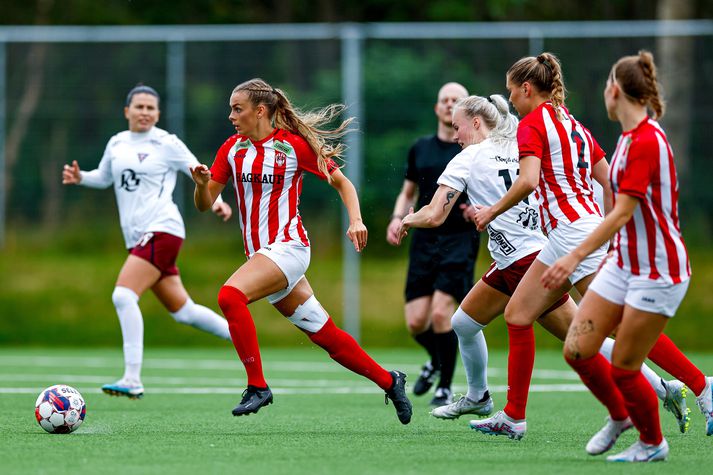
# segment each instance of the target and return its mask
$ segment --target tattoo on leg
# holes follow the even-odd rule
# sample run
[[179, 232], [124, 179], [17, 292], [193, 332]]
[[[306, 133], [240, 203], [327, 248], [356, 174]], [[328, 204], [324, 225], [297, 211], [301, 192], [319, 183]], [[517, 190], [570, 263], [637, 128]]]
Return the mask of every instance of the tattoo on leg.
[[594, 332], [594, 325], [592, 320], [587, 320], [576, 325], [572, 325], [569, 330], [565, 343], [566, 350], [571, 359], [578, 360], [582, 358], [579, 338]]

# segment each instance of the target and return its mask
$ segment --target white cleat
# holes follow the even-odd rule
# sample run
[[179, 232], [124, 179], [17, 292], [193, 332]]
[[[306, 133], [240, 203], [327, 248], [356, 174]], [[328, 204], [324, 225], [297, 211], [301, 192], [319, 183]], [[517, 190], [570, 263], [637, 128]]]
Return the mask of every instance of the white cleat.
[[432, 410], [430, 414], [434, 417], [441, 419], [456, 419], [465, 414], [474, 414], [480, 416], [486, 416], [492, 413], [494, 405], [492, 399], [487, 391], [481, 401], [476, 402], [464, 396], [455, 402], [450, 404], [438, 407]]
[[657, 445], [652, 445], [644, 443], [640, 440], [637, 440], [634, 444], [624, 451], [618, 454], [612, 455], [607, 457], [607, 461], [614, 462], [648, 462], [663, 461], [667, 458], [669, 451], [669, 447], [666, 439], [663, 439], [661, 443]]
[[676, 419], [681, 433], [686, 433], [690, 425], [690, 419], [689, 415], [691, 411], [687, 406], [686, 399], [688, 388], [681, 382], [677, 380], [673, 380], [666, 382], [662, 380], [662, 384], [666, 390], [666, 394], [663, 403], [663, 407], [668, 411], [672, 413]]
[[632, 428], [633, 424], [630, 418], [627, 417], [624, 421], [616, 421], [607, 416], [605, 426], [590, 439], [586, 446], [587, 453], [591, 455], [598, 455], [606, 452], [612, 448], [619, 437], [623, 432]]
[[520, 440], [525, 435], [526, 429], [526, 422], [524, 419], [520, 421], [516, 421], [512, 419], [503, 411], [498, 411], [492, 417], [481, 420], [471, 420], [469, 424], [472, 429], [489, 435], [503, 435], [514, 440]]
[[706, 435], [709, 436], [713, 435], [713, 377], [706, 377], [706, 385], [702, 393], [697, 398], [697, 404], [706, 419]]
[[144, 393], [144, 389], [142, 383], [137, 380], [130, 380], [123, 378], [114, 383], [106, 384], [101, 388], [104, 393], [114, 396], [124, 396], [133, 399], [138, 399], [142, 397]]

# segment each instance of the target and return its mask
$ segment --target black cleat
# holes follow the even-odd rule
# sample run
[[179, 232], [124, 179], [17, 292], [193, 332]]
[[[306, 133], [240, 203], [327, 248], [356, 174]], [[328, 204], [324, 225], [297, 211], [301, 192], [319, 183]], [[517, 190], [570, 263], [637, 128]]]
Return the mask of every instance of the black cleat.
[[242, 394], [242, 400], [232, 411], [232, 415], [237, 416], [248, 415], [252, 413], [257, 413], [261, 407], [263, 407], [273, 403], [273, 394], [269, 388], [259, 388], [249, 385], [246, 390]]
[[427, 361], [423, 366], [419, 377], [414, 385], [413, 393], [418, 396], [422, 395], [428, 392], [441, 372], [434, 367], [431, 361]]
[[444, 387], [438, 387], [435, 392], [434, 396], [430, 402], [431, 405], [438, 407], [450, 404], [453, 402], [453, 397], [452, 392], [450, 388]]
[[399, 371], [391, 371], [390, 373], [393, 379], [393, 383], [390, 389], [386, 391], [385, 398], [385, 404], [388, 404], [389, 399], [392, 401], [397, 413], [399, 421], [404, 425], [410, 422], [412, 415], [412, 407], [411, 403], [406, 395], [405, 383], [406, 381], [406, 375]]

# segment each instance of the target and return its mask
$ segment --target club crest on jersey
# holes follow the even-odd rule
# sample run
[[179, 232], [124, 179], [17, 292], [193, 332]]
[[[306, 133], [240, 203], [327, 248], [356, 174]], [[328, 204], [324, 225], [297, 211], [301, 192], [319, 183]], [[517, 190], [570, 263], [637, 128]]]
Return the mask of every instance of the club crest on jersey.
[[521, 212], [518, 216], [517, 223], [521, 224], [524, 228], [528, 228], [531, 230], [537, 230], [539, 226], [538, 221], [538, 212], [534, 208], [526, 207], [525, 211]]
[[287, 156], [284, 152], [278, 151], [276, 149], [275, 154], [275, 165], [280, 167], [284, 166], [286, 162]]
[[140, 183], [140, 179], [137, 173], [130, 169], [124, 169], [121, 173], [120, 188], [130, 192], [136, 191]]
[[140, 163], [141, 163], [147, 158], [149, 154], [147, 153], [137, 153], [138, 158]]

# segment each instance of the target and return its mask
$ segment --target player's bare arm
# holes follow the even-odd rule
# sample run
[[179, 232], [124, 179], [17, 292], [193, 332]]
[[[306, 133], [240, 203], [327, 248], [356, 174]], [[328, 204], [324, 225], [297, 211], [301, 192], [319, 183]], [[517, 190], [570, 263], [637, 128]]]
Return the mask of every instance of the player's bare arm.
[[613, 196], [609, 176], [609, 165], [607, 161], [601, 158], [592, 168], [592, 178], [600, 184], [603, 190], [604, 211], [606, 215], [612, 210], [613, 204]]
[[78, 185], [81, 181], [81, 174], [80, 169], [76, 160], [74, 160], [71, 165], [65, 164], [63, 169], [62, 176], [62, 184], [68, 185], [71, 184]]
[[524, 199], [529, 196], [538, 185], [541, 167], [541, 162], [539, 158], [534, 156], [528, 156], [520, 159], [520, 171], [519, 175], [510, 188], [500, 200], [490, 207], [485, 206], [476, 206], [477, 209], [474, 215], [474, 218], [478, 231], [483, 231], [489, 223], [498, 216], [511, 208]]
[[401, 221], [415, 204], [418, 196], [418, 185], [413, 181], [405, 179], [403, 184], [402, 189], [397, 198], [387, 229], [387, 234], [386, 238], [388, 243], [392, 245], [398, 245], [398, 231], [401, 224]]
[[222, 191], [225, 185], [211, 179], [211, 174], [210, 169], [205, 165], [201, 164], [191, 169], [191, 174], [196, 186], [194, 193], [194, 201], [196, 208], [200, 211], [205, 211], [213, 206], [217, 197]]
[[339, 169], [331, 174], [332, 179], [330, 185], [338, 191], [347, 211], [349, 218], [349, 227], [346, 233], [347, 237], [351, 240], [357, 252], [361, 252], [367, 244], [368, 233], [367, 229], [362, 220], [358, 196], [355, 187], [351, 182]]
[[398, 233], [398, 244], [406, 236], [408, 231], [411, 227], [422, 228], [431, 228], [440, 226], [445, 221], [460, 195], [459, 191], [444, 185], [440, 185], [436, 191], [430, 203], [414, 213], [412, 207], [408, 215], [403, 218]]

